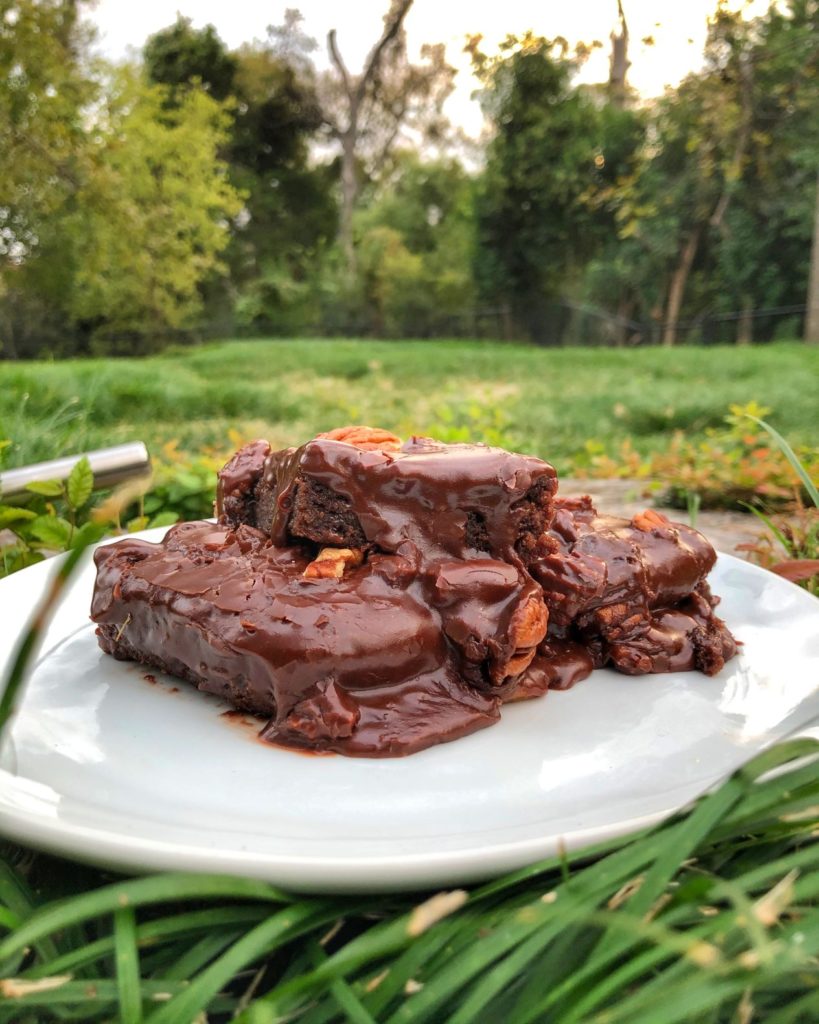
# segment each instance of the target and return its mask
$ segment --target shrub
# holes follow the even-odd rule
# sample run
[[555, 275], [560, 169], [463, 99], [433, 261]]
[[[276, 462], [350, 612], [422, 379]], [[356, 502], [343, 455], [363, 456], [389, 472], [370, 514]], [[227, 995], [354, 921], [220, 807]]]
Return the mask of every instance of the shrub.
[[[667, 450], [644, 456], [635, 450], [630, 440], [623, 442], [616, 457], [610, 456], [600, 441], [587, 442], [577, 459], [576, 471], [578, 475], [599, 478], [634, 478], [658, 481], [664, 488], [660, 501], [676, 508], [687, 508], [691, 494], [698, 494], [702, 508], [736, 508], [744, 505], [779, 510], [798, 507], [807, 497], [802, 480], [785, 454], [771, 439], [760, 421], [772, 411], [753, 402], [744, 406], [732, 405], [722, 427], [707, 429], [705, 441], [691, 442], [682, 431], [675, 431]], [[819, 476], [819, 448], [802, 446], [795, 449], [809, 477]]]

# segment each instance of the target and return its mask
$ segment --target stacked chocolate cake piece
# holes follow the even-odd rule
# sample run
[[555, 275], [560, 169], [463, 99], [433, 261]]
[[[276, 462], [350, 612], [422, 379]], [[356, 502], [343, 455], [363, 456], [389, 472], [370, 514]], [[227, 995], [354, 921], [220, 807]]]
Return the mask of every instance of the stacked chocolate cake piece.
[[498, 720], [502, 703], [543, 695], [548, 688], [566, 688], [605, 664], [631, 674], [694, 669], [714, 675], [737, 650], [705, 581], [716, 555], [703, 536], [650, 510], [630, 521], [598, 515], [588, 500], [558, 500], [556, 471], [543, 460], [477, 444], [443, 444], [424, 437], [403, 442], [384, 430], [352, 426], [318, 436], [299, 448], [274, 451], [262, 440], [239, 450], [218, 475], [217, 522], [180, 523], [157, 545], [129, 538], [96, 550], [98, 573], [92, 609], [101, 648], [116, 658], [135, 660], [188, 680], [240, 709], [266, 717], [263, 738], [283, 745], [369, 757], [404, 755], [472, 732]]

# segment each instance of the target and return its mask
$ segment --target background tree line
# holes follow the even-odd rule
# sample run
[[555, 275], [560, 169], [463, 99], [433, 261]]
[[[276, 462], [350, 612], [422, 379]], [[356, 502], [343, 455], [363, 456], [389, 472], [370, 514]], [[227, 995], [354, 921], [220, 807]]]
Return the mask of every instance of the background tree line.
[[[111, 65], [95, 57], [80, 0], [0, 0], [0, 357], [11, 358], [95, 351], [146, 352], [170, 339], [195, 334], [346, 334], [383, 336], [486, 335], [554, 343], [591, 340], [619, 344], [707, 339], [706, 324], [724, 323], [720, 339], [741, 343], [802, 334], [819, 341], [819, 299], [807, 301], [810, 277], [819, 293], [816, 235], [819, 231], [819, 8], [815, 0], [791, 0], [750, 21], [720, 2], [710, 22], [703, 67], [654, 102], [640, 101], [627, 86], [628, 28], [621, 8], [608, 81], [591, 87], [576, 80], [591, 46], [535, 36], [508, 37], [491, 57], [476, 36], [467, 42], [489, 131], [480, 153], [463, 141], [442, 114], [455, 74], [441, 44], [425, 46], [417, 63], [409, 58], [403, 24], [412, 0], [393, 0], [362, 70], [348, 68], [333, 31], [327, 40], [330, 64], [323, 70], [294, 10], [263, 39], [229, 51], [212, 27], [197, 29], [184, 17], [146, 41], [139, 64]], [[783, 316], [759, 317], [772, 306]]]

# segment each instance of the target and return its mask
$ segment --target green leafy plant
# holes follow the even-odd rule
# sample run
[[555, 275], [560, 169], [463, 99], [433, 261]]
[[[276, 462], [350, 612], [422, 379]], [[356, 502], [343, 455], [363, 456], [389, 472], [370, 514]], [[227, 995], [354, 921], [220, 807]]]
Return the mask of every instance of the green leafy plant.
[[763, 420], [772, 410], [751, 402], [746, 405], [731, 405], [723, 427], [706, 429], [704, 440], [691, 441], [682, 431], [675, 432], [667, 449], [648, 455], [638, 452], [629, 439], [623, 442], [615, 456], [610, 455], [605, 444], [592, 440], [578, 453], [576, 473], [595, 478], [632, 478], [658, 481], [664, 489], [660, 501], [677, 508], [689, 508], [692, 494], [698, 494], [701, 508], [736, 508], [743, 504], [777, 509], [794, 508], [810, 493], [805, 481], [819, 474], [819, 448], [803, 446], [791, 451], [792, 460], [778, 442], [771, 444], [771, 436]]
[[[35, 563], [50, 555], [73, 549], [91, 537], [92, 542], [108, 533], [121, 533], [171, 525], [177, 521], [204, 518], [212, 516], [216, 473], [227, 457], [214, 449], [193, 457], [178, 451], [175, 441], [162, 447], [150, 481], [139, 481], [116, 493], [113, 501], [106, 494], [92, 501], [94, 483], [90, 465], [85, 458], [79, 460], [66, 481], [49, 480], [32, 483], [24, 496], [0, 504], [0, 577]], [[10, 441], [2, 441], [0, 450], [10, 447]]]
[[[750, 553], [759, 564], [784, 577], [805, 587], [810, 592], [819, 597], [819, 492], [807, 469], [782, 435], [766, 422], [754, 416], [748, 416], [770, 435], [801, 481], [812, 503], [811, 508], [800, 504], [796, 513], [787, 516], [779, 515], [750, 506], [751, 510], [769, 531], [755, 544], [742, 544], [740, 548]], [[788, 556], [782, 560], [783, 552]]]
[[92, 520], [89, 515], [89, 505], [93, 490], [93, 475], [87, 458], [83, 457], [75, 465], [66, 481], [50, 480], [33, 482], [26, 488], [27, 496], [15, 504], [7, 503], [0, 504], [0, 527], [12, 538], [8, 543], [0, 544], [0, 556], [2, 560], [2, 576], [41, 560], [49, 554], [75, 549], [102, 537], [105, 531], [105, 525]]
[[[140, 527], [166, 525], [181, 520], [194, 520], [212, 516], [215, 493], [216, 472], [226, 462], [228, 445], [223, 449], [206, 449], [200, 454], [193, 456], [180, 451], [176, 442], [172, 441], [163, 445], [153, 464], [154, 473], [150, 490], [144, 497], [142, 511], [145, 521]], [[245, 438], [236, 438], [235, 447], [239, 447]]]
[[436, 405], [432, 411], [432, 421], [424, 428], [429, 435], [447, 443], [466, 442], [480, 440], [487, 444], [503, 447], [515, 447], [510, 438], [509, 430], [511, 423], [509, 415], [501, 405], [495, 402], [471, 400], [469, 401], [453, 401]]

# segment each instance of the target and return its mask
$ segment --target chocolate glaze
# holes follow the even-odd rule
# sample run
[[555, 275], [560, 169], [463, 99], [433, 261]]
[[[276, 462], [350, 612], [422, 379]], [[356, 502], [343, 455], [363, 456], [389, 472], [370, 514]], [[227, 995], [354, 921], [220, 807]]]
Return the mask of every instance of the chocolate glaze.
[[719, 600], [712, 596], [705, 580], [717, 557], [713, 547], [700, 533], [689, 527], [671, 522], [654, 510], [628, 520], [597, 513], [589, 498], [557, 499], [550, 534], [558, 549], [540, 559], [529, 569], [542, 586], [550, 614], [549, 637], [571, 637], [587, 646], [597, 667], [608, 663], [629, 674], [699, 669], [709, 675], [717, 672], [736, 651], [736, 642], [713, 610]]
[[537, 654], [525, 672], [520, 676], [514, 689], [504, 698], [505, 702], [511, 702], [545, 696], [548, 690], [567, 690], [590, 675], [594, 667], [592, 656], [584, 645], [568, 640], [545, 639], [538, 647]]
[[269, 443], [264, 440], [256, 440], [244, 446], [231, 458], [218, 474], [217, 479], [216, 505], [217, 513], [239, 521], [251, 522], [255, 515], [256, 488], [263, 471], [265, 462], [271, 451]]
[[282, 547], [292, 539], [288, 529], [294, 491], [303, 477], [318, 482], [334, 494], [344, 496], [355, 513], [367, 543], [383, 551], [402, 555], [414, 561], [448, 556], [463, 559], [474, 553], [467, 536], [468, 514], [476, 515], [485, 526], [488, 552], [515, 565], [522, 564], [516, 547], [529, 509], [524, 499], [539, 481], [545, 507], [545, 528], [551, 515], [551, 497], [557, 485], [554, 467], [541, 460], [478, 444], [443, 444], [428, 438], [414, 437], [397, 451], [363, 450], [341, 441], [317, 438], [298, 448], [270, 454], [265, 462], [260, 488], [276, 496], [270, 522], [257, 524], [268, 529], [273, 542]]
[[514, 618], [525, 613], [528, 604], [543, 606], [537, 586], [508, 564], [481, 558], [467, 564], [436, 563], [434, 572], [416, 572], [402, 555], [377, 554], [339, 580], [307, 579], [302, 575], [312, 555], [303, 548], [276, 548], [260, 531], [243, 526], [232, 532], [203, 522], [174, 527], [160, 545], [129, 539], [97, 550], [98, 579], [92, 609], [102, 648], [115, 656], [161, 665], [243, 709], [272, 717], [262, 735], [279, 743], [328, 749], [361, 756], [396, 756], [469, 733], [498, 719], [500, 701], [515, 685], [503, 669], [520, 652], [510, 647]]
[[[605, 663], [631, 674], [697, 668], [714, 673], [735, 650], [734, 640], [716, 616], [705, 579], [716, 555], [702, 535], [650, 513], [630, 521], [598, 515], [588, 499], [552, 501], [557, 481], [552, 467], [537, 459], [479, 445], [445, 445], [422, 437], [381, 449], [324, 437], [278, 453], [259, 440], [237, 452], [218, 477], [218, 525], [192, 522], [174, 527], [159, 546], [130, 538], [96, 551], [98, 574], [92, 609], [101, 648], [114, 656], [163, 668], [249, 712], [270, 718], [261, 737], [284, 746], [370, 757], [403, 755], [473, 732], [498, 720], [502, 703], [542, 696], [549, 689], [567, 689]], [[320, 547], [356, 536], [363, 551], [336, 579], [304, 576]]]

